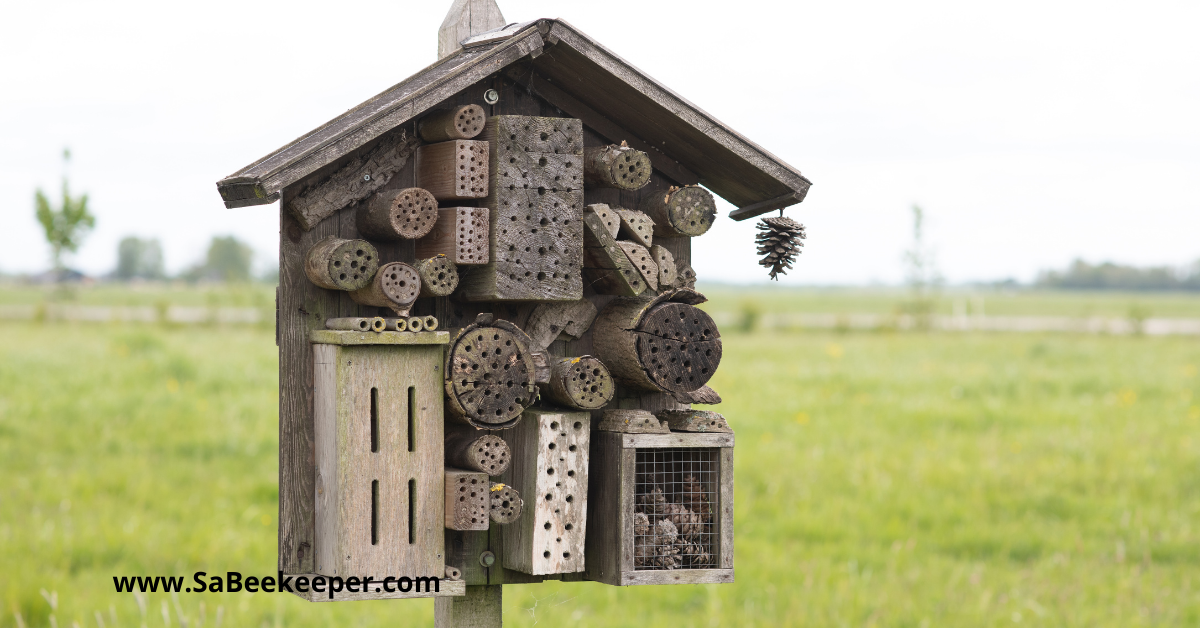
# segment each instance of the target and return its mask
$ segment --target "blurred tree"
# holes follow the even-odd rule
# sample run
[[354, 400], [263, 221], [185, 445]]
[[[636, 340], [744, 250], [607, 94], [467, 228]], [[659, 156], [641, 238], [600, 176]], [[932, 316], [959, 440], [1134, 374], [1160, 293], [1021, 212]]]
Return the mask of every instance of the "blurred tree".
[[1136, 267], [1107, 262], [1092, 264], [1077, 258], [1068, 268], [1062, 271], [1042, 271], [1034, 285], [1046, 288], [1096, 290], [1200, 290], [1200, 261], [1189, 268], [1174, 268], [1166, 266], [1152, 267]]
[[924, 224], [925, 219], [923, 209], [914, 204], [911, 209], [913, 220], [913, 237], [911, 248], [903, 254], [903, 259], [907, 284], [910, 291], [909, 300], [901, 305], [901, 312], [913, 316], [915, 325], [920, 329], [931, 329], [937, 299], [943, 280], [937, 265], [936, 254], [932, 247], [926, 242]]
[[[88, 210], [88, 195], [84, 194], [78, 197], [71, 196], [67, 177], [64, 173], [62, 185], [62, 200], [58, 207], [53, 208], [46, 194], [39, 188], [35, 191], [35, 211], [37, 219], [44, 229], [46, 240], [51, 245], [53, 266], [56, 276], [61, 275], [65, 268], [63, 261], [64, 253], [77, 251], [83, 240], [95, 225], [95, 218]], [[64, 171], [71, 157], [69, 148], [63, 150]]]
[[191, 281], [206, 280], [210, 281], [245, 282], [250, 280], [253, 251], [249, 245], [231, 235], [212, 238], [204, 262], [185, 273], [184, 277]]
[[142, 239], [131, 235], [122, 239], [118, 246], [118, 264], [114, 275], [120, 280], [141, 279], [159, 279], [164, 276], [162, 248], [160, 242], [155, 239]]

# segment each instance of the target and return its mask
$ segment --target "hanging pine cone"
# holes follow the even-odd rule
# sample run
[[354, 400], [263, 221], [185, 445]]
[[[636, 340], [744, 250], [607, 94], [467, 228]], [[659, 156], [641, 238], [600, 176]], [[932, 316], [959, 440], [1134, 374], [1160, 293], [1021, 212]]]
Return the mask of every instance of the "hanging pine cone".
[[770, 278], [776, 280], [778, 274], [785, 274], [790, 269], [804, 244], [800, 241], [806, 238], [805, 226], [784, 216], [763, 218], [758, 225], [760, 232], [757, 236], [758, 254], [764, 255], [759, 265], [771, 268]]

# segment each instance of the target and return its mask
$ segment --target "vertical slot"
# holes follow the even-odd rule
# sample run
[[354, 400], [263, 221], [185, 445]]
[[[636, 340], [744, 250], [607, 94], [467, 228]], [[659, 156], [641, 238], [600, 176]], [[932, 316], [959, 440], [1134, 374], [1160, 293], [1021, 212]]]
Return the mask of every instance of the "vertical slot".
[[379, 451], [379, 433], [378, 398], [378, 388], [372, 387], [370, 393], [370, 434], [371, 452], [376, 453]]
[[415, 544], [415, 497], [414, 495], [416, 487], [414, 478], [408, 481], [408, 540], [409, 544]]
[[408, 389], [408, 414], [407, 435], [408, 433], [407, 449], [410, 453], [414, 451], [414, 438], [416, 418], [416, 398], [415, 387], [411, 386]]
[[378, 480], [373, 480], [372, 485], [371, 527], [371, 545], [378, 545], [379, 511], [379, 484]]

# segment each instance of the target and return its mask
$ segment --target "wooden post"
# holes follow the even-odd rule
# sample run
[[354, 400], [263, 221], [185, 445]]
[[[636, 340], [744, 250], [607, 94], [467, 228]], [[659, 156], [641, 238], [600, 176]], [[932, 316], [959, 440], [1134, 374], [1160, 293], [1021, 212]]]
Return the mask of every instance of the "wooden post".
[[438, 200], [466, 200], [486, 197], [488, 192], [488, 145], [487, 141], [464, 140], [460, 139], [422, 146], [417, 151], [416, 173], [418, 187], [427, 190]]
[[422, 139], [427, 142], [432, 143], [461, 139], [471, 139], [477, 136], [483, 130], [486, 117], [483, 107], [477, 104], [469, 104], [443, 110], [435, 111], [425, 115], [418, 124], [418, 131]]
[[559, 405], [575, 409], [592, 410], [601, 408], [611, 400], [615, 391], [614, 383], [608, 370], [601, 361], [591, 356], [572, 357], [553, 360], [549, 384], [542, 392], [545, 398]]
[[639, 209], [650, 217], [655, 222], [655, 235], [670, 236], [682, 235], [694, 237], [702, 235], [712, 226], [716, 212], [715, 202], [711, 194], [699, 186], [686, 186], [682, 188], [672, 188], [666, 192], [646, 195]]
[[617, 188], [627, 190], [636, 190], [642, 188], [649, 182], [652, 170], [650, 160], [646, 153], [626, 146], [609, 145], [609, 146], [586, 148], [584, 154], [584, 171], [586, 184], [590, 186]]
[[421, 292], [421, 281], [418, 272], [412, 267], [401, 262], [394, 262], [386, 265], [377, 271], [374, 279], [367, 287], [348, 293], [357, 304], [391, 308], [401, 316], [407, 316], [408, 311]]
[[467, 595], [460, 597], [443, 597], [435, 599], [435, 628], [502, 628], [502, 585], [491, 585], [489, 586], [466, 586]]
[[455, 53], [461, 49], [460, 42], [473, 36], [504, 26], [506, 22], [495, 0], [455, 0], [447, 14], [438, 32], [438, 60], [442, 59]]
[[500, 476], [509, 466], [511, 459], [511, 451], [503, 439], [493, 434], [480, 434], [478, 430], [455, 426], [448, 429], [445, 445], [446, 463], [462, 468], [483, 473], [491, 477]]
[[426, 259], [416, 262], [416, 269], [421, 278], [420, 297], [442, 297], [450, 295], [457, 287], [459, 282], [459, 275], [455, 263], [444, 255], [439, 255]]
[[318, 242], [310, 248], [306, 256], [304, 270], [310, 281], [323, 288], [348, 291], [360, 289], [368, 285], [374, 277], [379, 265], [379, 255], [375, 247], [365, 240], [349, 240], [330, 236]]
[[366, 237], [390, 241], [405, 239], [417, 239], [427, 234], [432, 228], [438, 217], [437, 201], [431, 193], [421, 188], [408, 188], [400, 190], [378, 192], [367, 202], [359, 205], [356, 216], [358, 230]]

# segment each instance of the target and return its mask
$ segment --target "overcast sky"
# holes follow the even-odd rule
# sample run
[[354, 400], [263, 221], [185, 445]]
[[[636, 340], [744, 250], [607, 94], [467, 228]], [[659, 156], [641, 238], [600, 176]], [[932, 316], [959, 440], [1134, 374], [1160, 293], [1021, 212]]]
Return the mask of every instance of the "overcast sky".
[[[900, 255], [910, 241], [910, 205], [925, 207], [942, 272], [953, 282], [1034, 276], [1039, 269], [1062, 266], [1075, 257], [1141, 264], [1184, 264], [1200, 258], [1200, 2], [830, 2], [610, 0], [604, 3], [539, 0], [500, 0], [507, 21], [560, 16], [692, 102], [801, 170], [814, 184], [805, 202], [786, 211], [809, 227], [808, 246], [787, 284], [893, 282], [901, 280]], [[72, 264], [92, 274], [114, 267], [117, 240], [130, 234], [163, 240], [169, 270], [176, 271], [200, 258], [211, 235], [232, 233], [254, 245], [263, 266], [277, 255], [278, 210], [272, 205], [226, 211], [213, 184], [218, 180], [428, 65], [436, 58], [436, 32], [451, 1], [393, 2], [210, 1], [202, 3], [47, 1], [5, 4], [0, 36], [0, 272], [28, 272], [47, 268], [49, 253], [33, 215], [33, 192], [39, 185], [58, 195], [63, 145], [75, 153], [70, 173], [74, 189], [88, 192], [99, 224]], [[722, 219], [695, 244], [697, 272], [704, 278], [743, 282], [766, 280], [753, 251], [753, 223]]]

